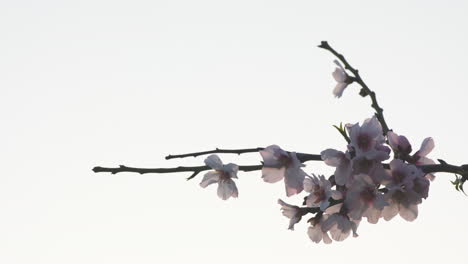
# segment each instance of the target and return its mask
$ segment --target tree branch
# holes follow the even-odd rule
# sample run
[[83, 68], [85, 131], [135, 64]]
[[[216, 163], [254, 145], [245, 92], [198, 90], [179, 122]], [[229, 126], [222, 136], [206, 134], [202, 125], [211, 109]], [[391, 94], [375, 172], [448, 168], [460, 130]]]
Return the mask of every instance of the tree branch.
[[[186, 167], [182, 166], [171, 168], [137, 168], [120, 165], [119, 167], [111, 168], [98, 166], [93, 168], [94, 173], [107, 172], [114, 174], [122, 172], [130, 172], [142, 174], [151, 173], [162, 173], [192, 172], [192, 175], [187, 178], [188, 181], [193, 178], [203, 171], [212, 170], [209, 166], [196, 166]], [[425, 165], [418, 165], [417, 167], [421, 169], [425, 173], [432, 173], [443, 172], [461, 175], [463, 178], [468, 180], [468, 164], [458, 166], [442, 162], [441, 164]], [[301, 162], [312, 161], [322, 161], [321, 156], [317, 154], [297, 153], [297, 157]], [[241, 165], [238, 170], [246, 172], [261, 170], [264, 165]], [[388, 164], [383, 164], [385, 168], [389, 168]]]
[[382, 125], [383, 133], [385, 136], [390, 129], [386, 123], [383, 113], [383, 109], [379, 105], [377, 101], [376, 94], [371, 90], [369, 88], [362, 79], [360, 75], [358, 70], [352, 67], [347, 61], [343, 55], [339, 53], [330, 46], [327, 41], [322, 41], [318, 47], [330, 51], [334, 55], [344, 64], [345, 68], [351, 72], [354, 75], [352, 80], [358, 83], [362, 88], [359, 95], [365, 96], [369, 95], [372, 101], [372, 106], [376, 112], [376, 116]]

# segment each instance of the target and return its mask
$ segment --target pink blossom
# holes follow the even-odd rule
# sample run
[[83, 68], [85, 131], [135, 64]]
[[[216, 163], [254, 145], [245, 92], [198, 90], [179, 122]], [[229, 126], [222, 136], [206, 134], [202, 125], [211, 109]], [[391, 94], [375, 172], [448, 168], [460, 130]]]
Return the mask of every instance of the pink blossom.
[[[431, 159], [427, 158], [427, 155], [433, 150], [434, 146], [435, 146], [434, 141], [431, 137], [427, 137], [429, 138], [424, 139], [419, 150], [413, 155], [413, 159], [415, 160], [415, 164], [418, 165], [428, 165], [435, 164], [435, 162]], [[432, 174], [427, 174], [426, 177], [427, 178], [432, 181], [436, 177]]]
[[364, 174], [360, 174], [355, 176], [355, 180], [349, 189], [348, 189], [344, 203], [348, 210], [348, 214], [352, 219], [356, 220], [360, 220], [363, 216], [367, 218], [369, 222], [374, 224], [377, 223], [381, 215], [381, 212], [385, 205], [389, 205], [385, 200], [383, 195], [377, 190], [376, 185], [369, 175]]
[[429, 137], [424, 139], [422, 143], [420, 148], [413, 156], [416, 160], [416, 165], [436, 164], [435, 163], [435, 162], [427, 157], [428, 154], [432, 151], [435, 146], [434, 141], [431, 137]]
[[424, 173], [414, 165], [404, 163], [402, 160], [396, 159], [390, 162], [391, 176], [390, 181], [386, 183], [387, 192], [384, 196], [389, 205], [384, 207], [381, 215], [388, 221], [398, 214], [404, 219], [408, 221], [412, 221], [416, 219], [418, 214], [418, 210], [417, 205], [421, 203], [423, 198], [427, 198], [429, 187], [429, 181], [424, 177]]
[[214, 183], [218, 183], [217, 195], [222, 199], [226, 200], [231, 197], [238, 198], [238, 190], [235, 183], [232, 179], [237, 178], [238, 166], [232, 163], [224, 165], [220, 159], [217, 155], [214, 154], [209, 156], [205, 160], [205, 164], [215, 170], [214, 171], [210, 171], [205, 174], [200, 184], [201, 187], [205, 188], [210, 185]]
[[412, 150], [411, 144], [409, 143], [408, 139], [404, 136], [400, 136], [397, 134], [391, 131], [390, 130], [387, 134], [387, 139], [388, 137], [389, 144], [393, 150], [397, 155], [401, 155], [405, 156], [410, 154]]
[[[431, 159], [427, 158], [427, 156], [433, 149], [435, 145], [434, 140], [430, 137], [424, 139], [419, 150], [415, 152], [412, 156], [409, 156], [412, 150], [411, 144], [409, 142], [406, 137], [402, 136], [398, 136], [395, 132], [389, 131], [387, 135], [389, 143], [396, 155], [396, 157], [400, 157], [405, 158], [406, 156], [408, 161], [416, 165], [430, 165], [436, 163]], [[436, 177], [432, 174], [427, 174], [426, 178], [432, 181]]]
[[284, 179], [287, 197], [300, 193], [303, 189], [303, 183], [306, 173], [300, 168], [305, 166], [299, 161], [295, 152], [287, 152], [276, 145], [272, 145], [259, 152], [263, 159], [262, 177], [265, 182], [274, 183]]
[[329, 200], [332, 196], [334, 200], [338, 200], [342, 198], [342, 194], [338, 191], [334, 190], [331, 190], [331, 183], [322, 175], [318, 177], [314, 175], [311, 177], [307, 176], [304, 181], [304, 190], [310, 193], [310, 195], [306, 197], [306, 205], [309, 207], [320, 207], [320, 210], [324, 211], [330, 204]]
[[375, 116], [365, 120], [361, 126], [357, 123], [353, 125], [347, 125], [348, 130], [350, 135], [350, 148], [355, 151], [356, 157], [364, 157], [369, 160], [383, 161], [389, 158], [390, 149], [384, 146], [385, 139], [383, 135], [382, 126], [378, 120]]

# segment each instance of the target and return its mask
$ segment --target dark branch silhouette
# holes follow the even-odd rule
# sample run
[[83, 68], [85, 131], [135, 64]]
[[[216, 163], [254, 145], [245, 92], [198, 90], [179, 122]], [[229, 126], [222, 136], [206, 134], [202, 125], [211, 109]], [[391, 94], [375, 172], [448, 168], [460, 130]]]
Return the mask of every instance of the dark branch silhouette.
[[217, 148], [214, 150], [208, 151], [198, 152], [183, 154], [173, 155], [169, 155], [164, 158], [167, 160], [177, 158], [193, 157], [202, 156], [200, 155], [215, 154], [217, 153], [222, 154], [237, 154], [239, 155], [245, 153], [251, 153], [258, 152], [264, 149], [259, 147], [260, 148], [242, 149], [221, 149]]

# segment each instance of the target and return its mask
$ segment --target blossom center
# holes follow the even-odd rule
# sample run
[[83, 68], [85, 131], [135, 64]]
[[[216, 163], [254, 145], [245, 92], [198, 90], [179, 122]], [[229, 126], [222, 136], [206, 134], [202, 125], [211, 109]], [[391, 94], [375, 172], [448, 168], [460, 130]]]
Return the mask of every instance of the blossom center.
[[326, 196], [325, 191], [324, 189], [320, 188], [320, 186], [316, 186], [314, 187], [314, 191], [313, 193], [316, 198], [314, 202], [314, 203], [318, 203], [324, 200], [325, 200]]
[[229, 173], [223, 170], [217, 170], [215, 171], [219, 173], [219, 178], [221, 181], [230, 179], [231, 178]]
[[357, 137], [357, 141], [358, 147], [362, 150], [366, 151], [370, 150], [372, 144], [372, 138], [366, 133], [362, 133]]
[[394, 181], [397, 183], [402, 183], [405, 177], [405, 174], [403, 172], [399, 171], [394, 171], [393, 174]]
[[285, 167], [290, 167], [292, 161], [290, 157], [288, 156], [290, 155], [285, 155], [283, 154], [278, 157], [278, 161]]
[[362, 191], [360, 192], [360, 196], [362, 200], [366, 203], [370, 203], [374, 201], [375, 197], [376, 196], [373, 188], [367, 187]]

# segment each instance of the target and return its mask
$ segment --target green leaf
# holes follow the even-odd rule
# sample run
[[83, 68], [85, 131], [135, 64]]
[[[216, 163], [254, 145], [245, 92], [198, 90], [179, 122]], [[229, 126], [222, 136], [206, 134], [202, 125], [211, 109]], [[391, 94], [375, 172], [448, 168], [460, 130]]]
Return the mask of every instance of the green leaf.
[[342, 125], [342, 123], [341, 121], [339, 126], [335, 125], [333, 125], [334, 128], [338, 130], [338, 131], [345, 139], [348, 143], [350, 143], [350, 139], [347, 133], [347, 132], [346, 128]]
[[456, 175], [455, 174], [456, 178], [453, 182], [452, 180], [451, 182], [454, 186], [457, 191], [459, 191], [463, 192], [463, 194], [467, 195], [464, 190], [464, 183], [466, 182], [467, 178], [464, 174], [463, 176]]

